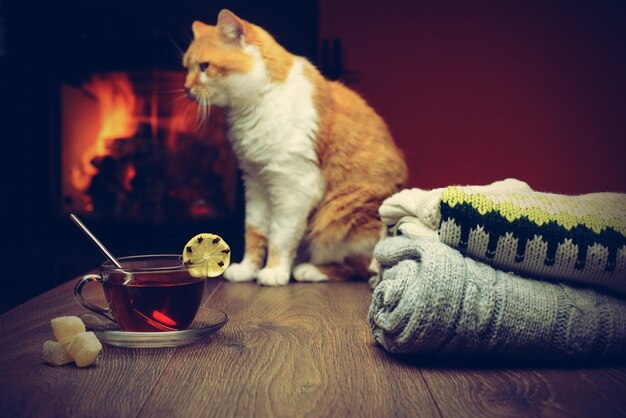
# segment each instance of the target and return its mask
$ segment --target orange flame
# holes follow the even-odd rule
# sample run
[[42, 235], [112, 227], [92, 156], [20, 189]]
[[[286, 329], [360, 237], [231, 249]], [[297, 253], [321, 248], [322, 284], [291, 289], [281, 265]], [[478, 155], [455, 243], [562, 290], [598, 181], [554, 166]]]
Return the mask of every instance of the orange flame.
[[110, 73], [106, 75], [93, 75], [91, 81], [83, 86], [84, 90], [95, 98], [99, 105], [100, 112], [98, 121], [100, 126], [97, 137], [93, 139], [91, 144], [82, 155], [80, 166], [72, 169], [71, 176], [72, 184], [79, 190], [85, 190], [88, 186], [91, 179], [98, 171], [91, 163], [94, 157], [106, 155], [108, 141], [112, 139], [131, 137], [136, 133], [138, 124], [136, 113], [140, 104], [133, 90], [132, 84], [126, 73]]

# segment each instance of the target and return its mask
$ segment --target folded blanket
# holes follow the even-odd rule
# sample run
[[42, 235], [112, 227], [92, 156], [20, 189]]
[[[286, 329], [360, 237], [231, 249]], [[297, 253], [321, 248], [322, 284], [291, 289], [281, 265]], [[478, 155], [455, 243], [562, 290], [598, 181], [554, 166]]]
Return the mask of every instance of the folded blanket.
[[380, 262], [382, 281], [374, 290], [369, 313], [369, 321], [375, 340], [392, 353], [410, 353], [446, 357], [467, 357], [588, 360], [609, 359], [626, 359], [626, 301], [584, 288], [529, 279], [505, 272], [463, 256], [460, 252], [432, 238], [409, 238], [400, 236], [383, 239], [375, 247], [375, 258]]
[[379, 210], [382, 220], [393, 232], [400, 231], [406, 235], [438, 237], [441, 242], [458, 249], [466, 255], [502, 269], [543, 278], [573, 281], [626, 294], [626, 194], [610, 193], [597, 193], [574, 196], [535, 192], [525, 183], [511, 178], [485, 186], [458, 186], [429, 190], [413, 189], [401, 191], [384, 202]]

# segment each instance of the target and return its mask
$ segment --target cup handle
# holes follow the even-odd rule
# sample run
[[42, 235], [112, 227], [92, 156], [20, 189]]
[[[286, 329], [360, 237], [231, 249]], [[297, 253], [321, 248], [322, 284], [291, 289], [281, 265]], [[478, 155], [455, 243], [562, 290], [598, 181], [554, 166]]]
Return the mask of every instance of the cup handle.
[[103, 278], [99, 275], [93, 274], [89, 274], [84, 276], [79, 279], [74, 288], [74, 295], [76, 300], [83, 306], [93, 312], [97, 314], [101, 315], [114, 322], [117, 322], [112, 313], [111, 308], [103, 308], [95, 305], [85, 300], [82, 295], [82, 288], [89, 282], [101, 282], [102, 284]]

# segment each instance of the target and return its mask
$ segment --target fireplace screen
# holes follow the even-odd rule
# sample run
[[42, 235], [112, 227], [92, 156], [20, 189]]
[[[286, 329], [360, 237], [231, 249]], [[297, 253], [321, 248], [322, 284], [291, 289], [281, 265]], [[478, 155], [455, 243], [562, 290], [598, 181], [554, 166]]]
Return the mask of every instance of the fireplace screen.
[[63, 84], [61, 88], [61, 186], [63, 210], [105, 218], [110, 217], [141, 220], [159, 220], [205, 218], [219, 217], [235, 210], [237, 185], [236, 161], [225, 136], [224, 115], [214, 107], [207, 117], [198, 114], [196, 104], [185, 97], [182, 91], [185, 74], [173, 71], [146, 72], [94, 74], [81, 85]]

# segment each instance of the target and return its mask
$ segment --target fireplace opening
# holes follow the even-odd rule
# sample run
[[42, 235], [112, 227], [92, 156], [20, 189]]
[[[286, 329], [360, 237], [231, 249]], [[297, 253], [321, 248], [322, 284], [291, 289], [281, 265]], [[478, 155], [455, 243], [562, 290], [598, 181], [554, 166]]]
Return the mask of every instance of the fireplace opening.
[[155, 70], [148, 71], [93, 73], [81, 84], [61, 84], [61, 176], [60, 189], [62, 210], [100, 219], [112, 218], [129, 221], [161, 220], [190, 220], [225, 217], [236, 210], [237, 195], [237, 164], [226, 138], [224, 117], [220, 110], [213, 108], [205, 115], [200, 114], [194, 101], [189, 100], [181, 90], [184, 80], [184, 73], [178, 71]]

